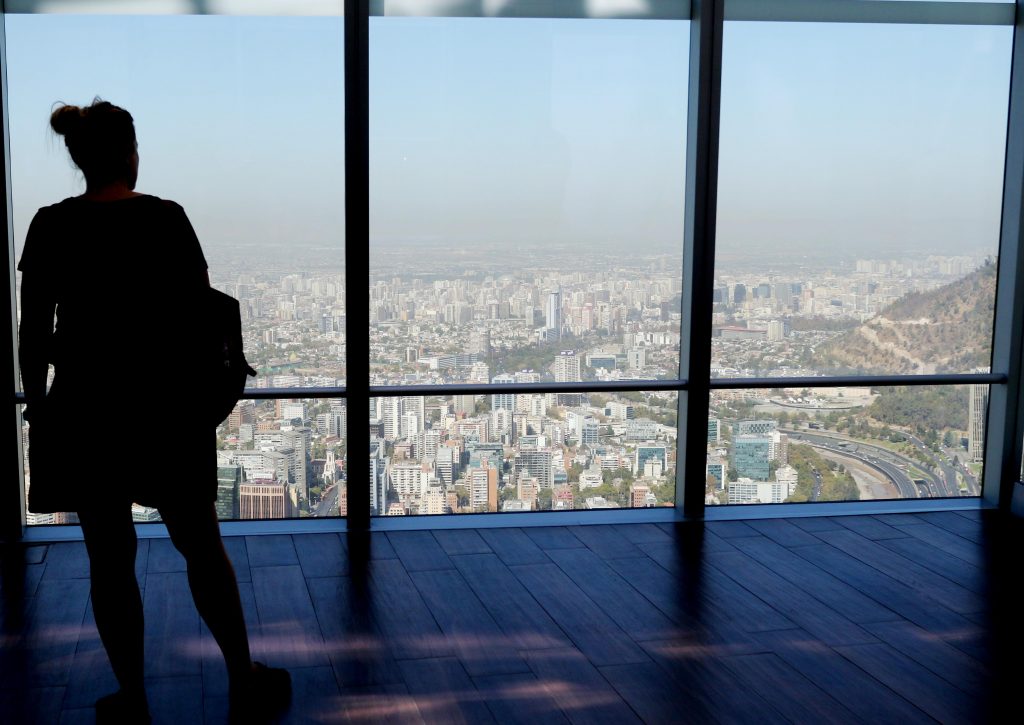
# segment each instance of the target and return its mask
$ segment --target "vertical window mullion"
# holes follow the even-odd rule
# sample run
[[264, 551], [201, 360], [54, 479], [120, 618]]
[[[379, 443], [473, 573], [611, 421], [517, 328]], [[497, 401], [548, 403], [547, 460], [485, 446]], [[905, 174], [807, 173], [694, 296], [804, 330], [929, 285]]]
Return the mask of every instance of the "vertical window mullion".
[[24, 515], [23, 469], [21, 463], [21, 425], [14, 392], [18, 390], [18, 369], [16, 361], [17, 334], [14, 267], [15, 263], [13, 232], [12, 226], [8, 118], [7, 62], [4, 14], [0, 11], [0, 113], [2, 117], [2, 128], [0, 132], [0, 153], [2, 153], [3, 169], [0, 205], [0, 222], [5, 233], [9, 267], [0, 291], [8, 306], [9, 334], [4, 336], [4, 350], [0, 352], [3, 359], [2, 376], [12, 387], [11, 402], [16, 405], [4, 415], [9, 422], [2, 427], [8, 431], [4, 436], [3, 472], [0, 472], [0, 540], [18, 540], [23, 533]]
[[368, 45], [369, 5], [368, 0], [344, 0], [345, 152], [345, 236], [346, 364], [347, 418], [348, 524], [349, 530], [367, 530], [370, 522], [369, 493], [365, 470], [358, 462], [358, 451], [369, 451], [369, 414], [368, 293], [361, 280], [369, 280], [369, 244], [368, 65]]
[[1007, 374], [1007, 384], [990, 386], [982, 495], [988, 504], [1008, 507], [1021, 471], [1022, 439], [1021, 417], [1024, 413], [1024, 385], [1021, 380], [1024, 370], [1020, 357], [1024, 351], [1024, 253], [1021, 247], [1024, 242], [1024, 31], [1024, 15], [1020, 12], [1022, 3], [1018, 0], [1013, 42], [1007, 140], [1004, 170], [1003, 199], [999, 246], [999, 264], [995, 305], [991, 370]]
[[682, 314], [680, 362], [680, 378], [689, 381], [689, 390], [678, 398], [679, 429], [677, 443], [676, 507], [688, 518], [701, 518], [704, 512], [705, 474], [711, 350], [711, 313], [717, 192], [719, 121], [724, 0], [695, 0], [691, 5], [689, 87], [686, 163]]

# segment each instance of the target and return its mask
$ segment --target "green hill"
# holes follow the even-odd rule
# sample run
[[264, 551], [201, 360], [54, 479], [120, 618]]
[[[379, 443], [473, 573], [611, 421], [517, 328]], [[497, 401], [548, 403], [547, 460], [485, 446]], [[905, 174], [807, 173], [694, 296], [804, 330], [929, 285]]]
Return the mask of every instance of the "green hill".
[[931, 291], [908, 294], [865, 323], [834, 338], [815, 352], [812, 365], [821, 372], [876, 374], [925, 374], [970, 372], [973, 368], [989, 366], [996, 277], [996, 264], [988, 263], [960, 279]]

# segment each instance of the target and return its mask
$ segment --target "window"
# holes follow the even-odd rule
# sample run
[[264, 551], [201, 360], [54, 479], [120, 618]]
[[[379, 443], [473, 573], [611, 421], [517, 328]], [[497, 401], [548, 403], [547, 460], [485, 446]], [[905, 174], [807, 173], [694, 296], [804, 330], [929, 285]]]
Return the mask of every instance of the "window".
[[[1020, 470], [1017, 385], [1024, 288], [1016, 247], [1024, 164], [1024, 119], [1012, 104], [1013, 3], [890, 0], [873, 3], [724, 0], [485, 0], [314, 0], [298, 3], [126, 1], [84, 4], [6, 2], [4, 60], [11, 260], [16, 260], [34, 209], [82, 189], [60, 145], [49, 138], [44, 111], [57, 99], [82, 104], [97, 94], [132, 110], [140, 133], [141, 187], [183, 203], [204, 245], [214, 285], [240, 299], [249, 359], [261, 372], [217, 435], [222, 518], [349, 517], [350, 526], [399, 526], [398, 516], [676, 507], [695, 517], [734, 504], [983, 498], [998, 501], [1001, 482]], [[348, 443], [370, 450], [369, 477], [349, 480]], [[169, 445], [155, 430], [123, 431], [140, 450]]]

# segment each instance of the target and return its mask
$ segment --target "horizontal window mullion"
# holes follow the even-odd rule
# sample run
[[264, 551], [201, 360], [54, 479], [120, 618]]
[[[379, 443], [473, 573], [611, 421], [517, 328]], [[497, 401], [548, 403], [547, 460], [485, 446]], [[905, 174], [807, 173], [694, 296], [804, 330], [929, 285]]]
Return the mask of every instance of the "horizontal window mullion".
[[711, 378], [710, 389], [791, 388], [813, 388], [843, 386], [849, 387], [946, 385], [981, 384], [1004, 384], [1008, 381], [1006, 373], [980, 373], [974, 374], [900, 375], [831, 376], [780, 378]]
[[597, 392], [660, 391], [675, 391], [686, 390], [689, 386], [688, 381], [679, 379], [663, 380], [654, 379], [650, 380], [604, 381], [561, 383], [532, 383], [440, 385], [390, 386], [370, 386], [370, 397], [389, 397], [467, 395], [534, 393], [574, 393]]
[[435, 0], [370, 0], [370, 16], [410, 17], [488, 18], [587, 19], [652, 20], [689, 20], [691, 16], [690, 2], [684, 0], [647, 0], [643, 4], [630, 1], [595, 3], [571, 3], [564, 0], [508, 0], [501, 4], [439, 2]]
[[725, 0], [725, 21], [872, 23], [1013, 26], [1015, 19], [1015, 3], [995, 2], [955, 2], [907, 0], [830, 0], [826, 3], [819, 0]]

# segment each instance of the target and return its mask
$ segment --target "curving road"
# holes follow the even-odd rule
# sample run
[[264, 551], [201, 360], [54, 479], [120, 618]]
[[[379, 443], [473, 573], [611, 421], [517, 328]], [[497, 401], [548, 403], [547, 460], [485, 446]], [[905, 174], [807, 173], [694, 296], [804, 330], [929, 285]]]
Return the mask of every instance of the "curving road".
[[902, 498], [918, 498], [934, 496], [935, 481], [928, 481], [922, 486], [917, 485], [902, 467], [915, 463], [886, 449], [857, 441], [832, 436], [810, 433], [803, 431], [785, 431], [792, 440], [803, 440], [815, 447], [822, 448], [854, 458], [882, 473], [895, 484]]

